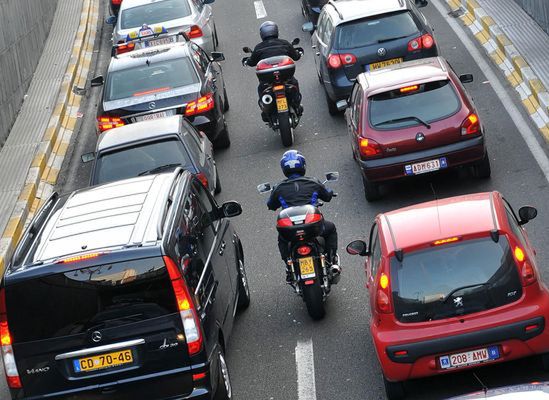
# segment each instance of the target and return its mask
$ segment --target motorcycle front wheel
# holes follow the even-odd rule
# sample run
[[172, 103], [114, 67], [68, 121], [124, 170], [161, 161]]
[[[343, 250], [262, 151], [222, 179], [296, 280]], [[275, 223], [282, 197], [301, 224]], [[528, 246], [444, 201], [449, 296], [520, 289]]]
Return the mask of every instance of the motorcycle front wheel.
[[302, 286], [303, 293], [303, 297], [306, 304], [307, 310], [309, 314], [314, 320], [318, 320], [322, 319], [325, 315], [325, 309], [324, 305], [322, 289], [318, 280], [315, 280], [314, 284]]
[[278, 115], [279, 123], [279, 128], [282, 142], [283, 146], [288, 147], [292, 145], [294, 140], [294, 136], [293, 129], [290, 119], [290, 112], [285, 112]]

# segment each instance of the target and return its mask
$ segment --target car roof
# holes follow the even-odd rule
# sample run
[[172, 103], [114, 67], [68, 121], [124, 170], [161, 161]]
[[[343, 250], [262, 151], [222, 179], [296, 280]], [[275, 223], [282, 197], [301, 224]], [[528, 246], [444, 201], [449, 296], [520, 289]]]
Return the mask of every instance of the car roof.
[[412, 61], [408, 61], [381, 69], [359, 74], [357, 78], [363, 89], [366, 97], [368, 97], [409, 85], [420, 84], [430, 82], [450, 79], [449, 70], [447, 63], [442, 57], [431, 57]]
[[405, 0], [341, 0], [337, 1], [332, 1], [328, 2], [333, 6], [332, 10], [335, 9], [335, 13], [339, 18], [335, 22], [336, 25], [359, 19], [408, 9], [407, 5]]
[[108, 70], [110, 72], [129, 68], [137, 65], [141, 65], [148, 60], [151, 63], [161, 62], [166, 60], [170, 60], [183, 57], [190, 58], [189, 47], [190, 42], [185, 41], [155, 46], [150, 48], [137, 49], [111, 58]]
[[153, 139], [156, 137], [162, 137], [171, 134], [175, 134], [181, 131], [183, 117], [179, 115], [145, 121], [138, 122], [122, 126], [118, 128], [114, 128], [105, 132], [100, 135], [97, 143], [96, 152], [100, 152], [110, 148], [118, 147], [127, 143]]
[[122, 10], [139, 6], [148, 4], [161, 2], [165, 0], [123, 0], [121, 4], [121, 10]]
[[425, 245], [436, 241], [458, 236], [467, 236], [482, 233], [488, 233], [495, 229], [499, 230], [502, 225], [498, 213], [501, 196], [498, 192], [487, 192], [453, 197], [426, 202], [388, 212], [378, 216], [389, 254], [398, 249], [404, 250]]
[[[143, 246], [157, 245], [159, 239], [157, 229], [158, 222], [165, 209], [165, 203], [177, 173], [181, 173], [180, 169], [175, 172], [139, 177], [122, 180], [73, 192], [63, 205], [52, 213], [44, 226], [33, 258], [30, 262], [35, 263], [105, 249], [118, 249], [136, 245]], [[190, 174], [184, 170], [183, 174]]]

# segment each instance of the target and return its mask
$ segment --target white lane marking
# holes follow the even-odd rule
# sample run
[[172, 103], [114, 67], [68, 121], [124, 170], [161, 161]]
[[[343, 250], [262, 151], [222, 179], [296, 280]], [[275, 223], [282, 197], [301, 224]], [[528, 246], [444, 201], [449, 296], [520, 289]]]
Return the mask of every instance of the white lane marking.
[[254, 6], [256, 14], [257, 19], [265, 18], [267, 15], [267, 13], [264, 4], [262, 0], [257, 0], [259, 1], [254, 1]]
[[454, 19], [448, 17], [446, 8], [441, 4], [440, 0], [433, 0], [432, 2], [442, 16], [445, 18], [452, 29], [460, 39], [486, 77], [490, 82], [495, 92], [513, 121], [546, 178], [549, 182], [549, 159], [543, 150], [536, 138], [538, 134], [532, 130], [499, 80], [499, 78], [494, 72], [491, 65], [486, 62], [483, 55], [475, 46], [459, 23]]
[[298, 341], [297, 345], [295, 349], [295, 354], [297, 370], [298, 400], [316, 400], [316, 390], [314, 366], [314, 361], [313, 344], [311, 339], [303, 341]]

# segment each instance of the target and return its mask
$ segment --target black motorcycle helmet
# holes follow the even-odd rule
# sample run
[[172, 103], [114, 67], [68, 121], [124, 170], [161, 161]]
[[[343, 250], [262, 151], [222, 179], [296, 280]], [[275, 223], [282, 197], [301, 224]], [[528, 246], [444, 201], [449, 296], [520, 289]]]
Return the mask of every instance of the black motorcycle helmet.
[[279, 34], [279, 32], [278, 27], [276, 23], [272, 21], [266, 21], [261, 24], [261, 25], [259, 30], [261, 39], [264, 41], [271, 38], [278, 38]]

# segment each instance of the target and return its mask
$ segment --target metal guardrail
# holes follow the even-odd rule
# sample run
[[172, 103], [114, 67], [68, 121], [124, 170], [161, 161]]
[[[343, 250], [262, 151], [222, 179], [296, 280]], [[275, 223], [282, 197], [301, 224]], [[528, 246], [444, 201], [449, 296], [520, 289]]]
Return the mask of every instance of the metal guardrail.
[[549, 33], [549, 0], [515, 0], [515, 2], [521, 6], [531, 17], [535, 19], [546, 32]]

